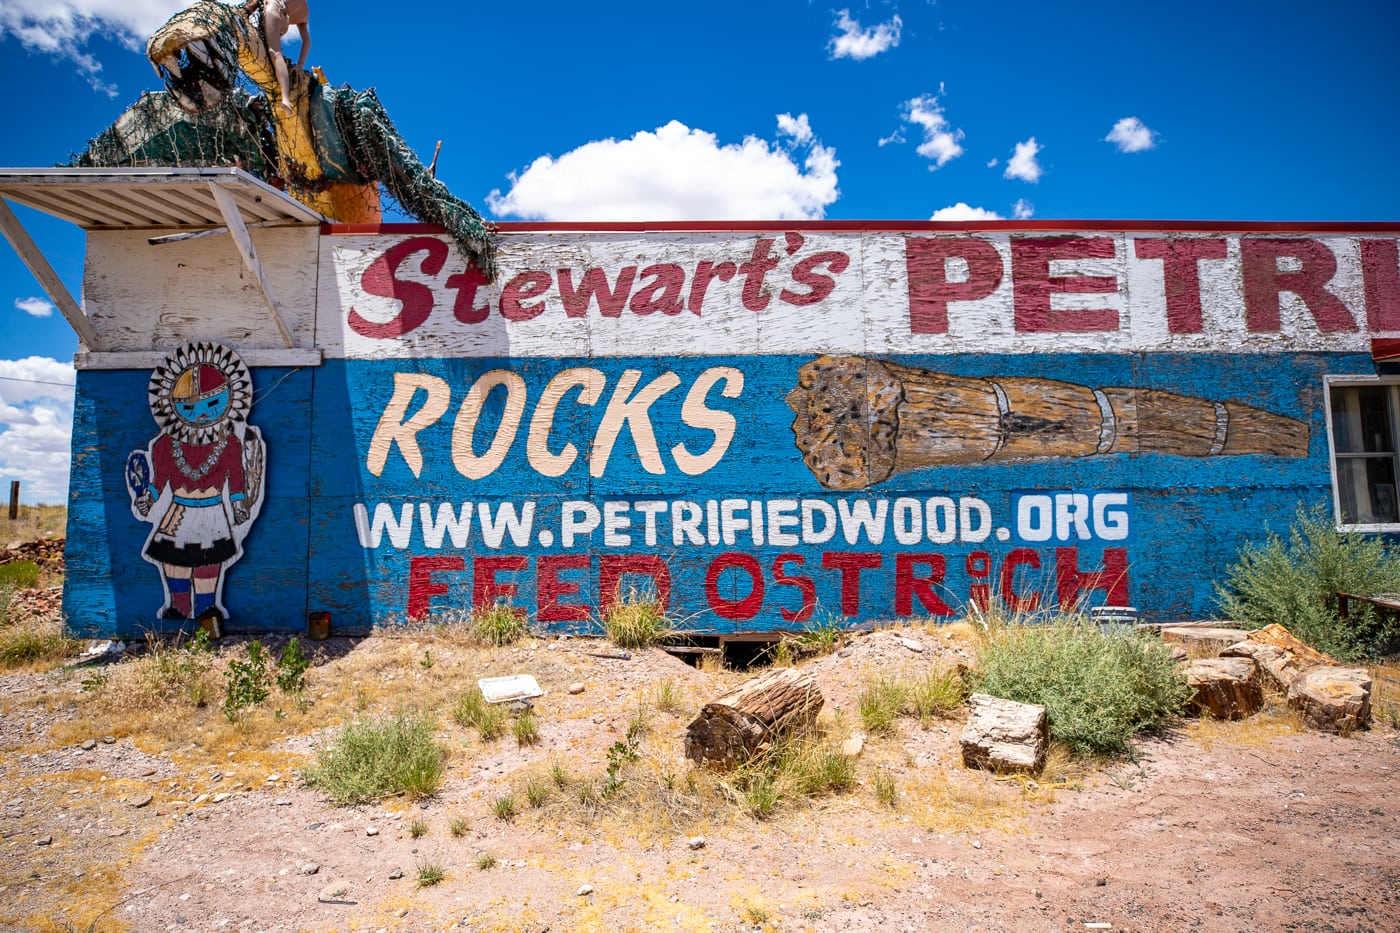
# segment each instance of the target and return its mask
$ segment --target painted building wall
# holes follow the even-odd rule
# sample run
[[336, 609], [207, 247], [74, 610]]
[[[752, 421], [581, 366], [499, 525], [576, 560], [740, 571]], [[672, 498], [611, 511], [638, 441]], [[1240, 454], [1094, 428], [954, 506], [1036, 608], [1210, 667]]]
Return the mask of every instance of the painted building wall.
[[[266, 448], [265, 498], [220, 581], [230, 629], [304, 629], [306, 612], [325, 609], [341, 631], [505, 600], [550, 630], [585, 630], [619, 592], [660, 592], [680, 626], [706, 632], [795, 629], [814, 619], [949, 615], [970, 602], [998, 598], [1024, 609], [1071, 603], [1135, 605], [1156, 619], [1208, 615], [1215, 583], [1242, 544], [1332, 496], [1322, 377], [1375, 374], [1371, 341], [1400, 335], [1400, 264], [1394, 232], [945, 231], [816, 225], [738, 230], [567, 230], [519, 225], [504, 233], [500, 281], [487, 286], [438, 234], [413, 228], [328, 233], [279, 244], [274, 286], [325, 357], [320, 365], [279, 366], [255, 294], [207, 239], [157, 253], [123, 234], [92, 237], [85, 297], [94, 318], [124, 334], [132, 350], [206, 339], [238, 351], [251, 369], [251, 413]], [[139, 369], [81, 371], [75, 428], [67, 608], [77, 629], [126, 635], [152, 626], [172, 595], [143, 550], [153, 527], [138, 515], [124, 465], [158, 430], [146, 403], [154, 361]]]

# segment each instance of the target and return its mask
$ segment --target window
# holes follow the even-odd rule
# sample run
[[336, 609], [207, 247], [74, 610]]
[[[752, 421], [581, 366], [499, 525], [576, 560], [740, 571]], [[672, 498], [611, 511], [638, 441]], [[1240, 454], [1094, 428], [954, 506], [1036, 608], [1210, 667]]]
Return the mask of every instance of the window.
[[1349, 384], [1328, 382], [1334, 490], [1340, 526], [1377, 526], [1400, 525], [1400, 502], [1397, 498], [1397, 418], [1400, 414], [1400, 385], [1375, 381]]

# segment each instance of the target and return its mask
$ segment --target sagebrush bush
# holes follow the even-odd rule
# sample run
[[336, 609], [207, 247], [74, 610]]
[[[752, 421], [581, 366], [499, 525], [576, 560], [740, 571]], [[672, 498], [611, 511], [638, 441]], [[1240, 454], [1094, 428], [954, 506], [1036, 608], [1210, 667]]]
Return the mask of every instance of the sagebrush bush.
[[1134, 735], [1159, 727], [1180, 711], [1191, 693], [1183, 674], [1171, 657], [1170, 649], [1154, 638], [1132, 632], [1106, 633], [1083, 620], [1068, 616], [1042, 625], [1009, 625], [989, 630], [980, 647], [978, 668], [971, 676], [976, 691], [1013, 701], [1045, 705], [1051, 737], [1066, 744], [1077, 755], [1129, 753]]
[[332, 742], [318, 750], [317, 764], [305, 770], [304, 780], [328, 794], [338, 804], [361, 803], [403, 791], [415, 797], [429, 796], [437, 789], [445, 772], [445, 750], [434, 738], [436, 722], [429, 716], [402, 712], [392, 716], [360, 720], [347, 724]]
[[1400, 554], [1375, 535], [1339, 531], [1322, 510], [1300, 511], [1286, 538], [1273, 533], [1261, 544], [1246, 544], [1216, 590], [1223, 614], [1253, 628], [1277, 622], [1308, 644], [1343, 661], [1390, 654], [1400, 647], [1400, 623], [1394, 613], [1381, 613], [1368, 604], [1352, 602], [1346, 621], [1338, 616], [1336, 595], [1338, 591], [1370, 595], [1400, 591]]
[[662, 640], [670, 633], [671, 628], [658, 599], [640, 594], [634, 590], [614, 601], [603, 618], [603, 627], [608, 638], [619, 647], [627, 649], [643, 648]]

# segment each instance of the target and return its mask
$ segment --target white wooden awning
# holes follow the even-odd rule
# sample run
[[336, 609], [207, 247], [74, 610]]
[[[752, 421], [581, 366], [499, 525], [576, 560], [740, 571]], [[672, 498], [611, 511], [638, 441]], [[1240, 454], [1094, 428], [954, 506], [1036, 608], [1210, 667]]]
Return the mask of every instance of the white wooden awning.
[[239, 168], [0, 168], [0, 229], [92, 354], [102, 351], [101, 337], [8, 205], [9, 200], [65, 220], [88, 231], [148, 229], [165, 234], [151, 238], [152, 245], [189, 237], [228, 232], [249, 272], [256, 278], [268, 309], [287, 348], [294, 348], [293, 339], [259, 259], [248, 229], [255, 227], [315, 226], [325, 221], [322, 215]]
[[21, 168], [0, 170], [0, 197], [72, 222], [85, 230], [224, 227], [226, 221], [214, 192], [221, 191], [231, 196], [245, 225], [254, 224], [276, 225], [320, 224], [325, 218], [293, 198], [238, 168]]

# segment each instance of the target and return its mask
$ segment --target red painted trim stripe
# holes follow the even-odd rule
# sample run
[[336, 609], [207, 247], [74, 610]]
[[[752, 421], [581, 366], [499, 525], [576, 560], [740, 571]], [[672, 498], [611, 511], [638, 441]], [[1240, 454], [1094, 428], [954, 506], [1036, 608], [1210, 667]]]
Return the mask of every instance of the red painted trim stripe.
[[1373, 361], [1394, 361], [1400, 358], [1400, 339], [1392, 338], [1374, 338], [1371, 342]]
[[[571, 232], [747, 232], [804, 231], [843, 233], [1062, 232], [1191, 233], [1400, 233], [1400, 222], [1154, 221], [1007, 220], [970, 222], [894, 221], [748, 221], [568, 222], [503, 222], [496, 225], [500, 233]], [[321, 225], [323, 235], [387, 235], [436, 234], [445, 232], [435, 225], [411, 223], [363, 224], [330, 224]]]

